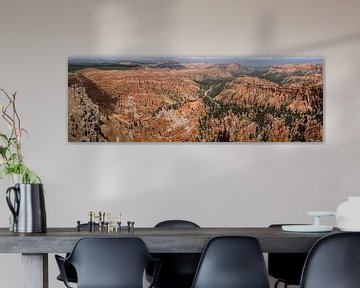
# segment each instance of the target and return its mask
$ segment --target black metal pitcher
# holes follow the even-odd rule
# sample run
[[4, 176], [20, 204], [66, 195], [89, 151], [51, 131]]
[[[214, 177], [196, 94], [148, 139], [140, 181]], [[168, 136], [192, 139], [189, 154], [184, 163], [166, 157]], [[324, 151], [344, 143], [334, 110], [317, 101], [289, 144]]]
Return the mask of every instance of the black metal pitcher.
[[[42, 184], [15, 184], [15, 186], [9, 187], [6, 192], [6, 200], [9, 207], [13, 215], [14, 220], [13, 223], [13, 232], [30, 233], [40, 233], [47, 232], [45, 203], [44, 193]], [[15, 194], [11, 197], [12, 192]]]

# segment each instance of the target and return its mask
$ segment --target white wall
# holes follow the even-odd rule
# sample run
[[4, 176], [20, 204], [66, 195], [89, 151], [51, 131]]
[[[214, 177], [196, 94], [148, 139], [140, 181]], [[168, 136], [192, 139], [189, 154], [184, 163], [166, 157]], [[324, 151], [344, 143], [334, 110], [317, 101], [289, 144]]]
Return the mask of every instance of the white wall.
[[[310, 222], [306, 210], [332, 210], [349, 195], [359, 195], [360, 155], [358, 151], [360, 142], [360, 94], [360, 24], [359, 16], [360, 0], [306, 0], [300, 1], [270, 0], [198, 0], [98, 1], [94, 0], [60, 1], [38, 0], [0, 0], [0, 86], [9, 91], [17, 91], [19, 108], [24, 126], [31, 134], [24, 144], [25, 160], [42, 178], [46, 188], [48, 226], [73, 226], [78, 219], [85, 220], [88, 210], [104, 210], [123, 213], [125, 220], [134, 220], [137, 226], [151, 226], [165, 218], [186, 218], [197, 222], [202, 226], [265, 226], [277, 222]], [[67, 144], [67, 57], [77, 55], [313, 55], [325, 57], [325, 142], [321, 144], [96, 144]], [[0, 254], [0, 278], [4, 287], [20, 287], [20, 256]], [[4, 197], [0, 204], [0, 226], [7, 226], [8, 214], [4, 194], [8, 183], [4, 179], [0, 185]], [[54, 278], [57, 272], [51, 255], [50, 287], [62, 287]]]

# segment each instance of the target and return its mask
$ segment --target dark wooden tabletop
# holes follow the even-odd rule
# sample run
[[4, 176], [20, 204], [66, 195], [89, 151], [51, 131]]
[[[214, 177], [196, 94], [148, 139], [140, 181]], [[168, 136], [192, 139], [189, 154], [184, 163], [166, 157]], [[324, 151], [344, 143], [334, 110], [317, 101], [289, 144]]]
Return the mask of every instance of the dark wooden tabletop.
[[78, 232], [76, 228], [48, 228], [48, 233], [23, 234], [10, 232], [5, 228], [0, 228], [0, 253], [61, 253], [70, 252], [78, 240], [83, 237], [140, 237], [146, 244], [150, 252], [155, 253], [200, 253], [209, 239], [216, 236], [227, 235], [236, 235], [251, 236], [258, 239], [262, 248], [263, 252], [307, 252], [317, 240], [324, 236], [339, 232], [335, 230], [329, 233], [304, 233], [284, 232], [279, 228], [235, 228], [184, 228], [180, 229], [148, 228], [135, 228], [134, 232], [128, 232], [127, 229], [122, 229], [122, 232], [113, 232], [109, 233], [84, 231]]

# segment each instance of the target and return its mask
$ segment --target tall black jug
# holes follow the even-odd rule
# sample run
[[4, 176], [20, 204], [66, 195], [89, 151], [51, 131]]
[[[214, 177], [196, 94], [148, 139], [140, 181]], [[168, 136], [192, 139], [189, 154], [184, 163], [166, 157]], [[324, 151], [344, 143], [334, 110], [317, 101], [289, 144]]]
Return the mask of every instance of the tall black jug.
[[[42, 184], [15, 184], [15, 186], [8, 188], [6, 192], [6, 200], [9, 207], [12, 213], [14, 218], [13, 225], [13, 232], [30, 233], [38, 233], [47, 232], [45, 203], [44, 193]], [[15, 194], [11, 197], [12, 192]]]

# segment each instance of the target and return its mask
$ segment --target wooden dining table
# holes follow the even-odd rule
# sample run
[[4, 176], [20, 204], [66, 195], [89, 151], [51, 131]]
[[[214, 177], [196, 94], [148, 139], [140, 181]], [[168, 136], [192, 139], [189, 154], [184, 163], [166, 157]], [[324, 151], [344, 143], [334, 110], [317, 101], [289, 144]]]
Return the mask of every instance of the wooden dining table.
[[264, 253], [272, 252], [285, 253], [290, 252], [297, 253], [308, 252], [317, 240], [329, 234], [338, 233], [337, 229], [327, 233], [305, 233], [283, 232], [280, 227], [269, 228], [261, 227], [234, 227], [212, 228], [137, 228], [129, 232], [125, 226], [120, 232], [115, 232], [107, 233], [98, 231], [94, 232], [90, 232], [86, 229], [78, 232], [76, 228], [65, 228], [48, 228], [47, 233], [33, 233], [25, 234], [9, 232], [7, 228], [0, 228], [0, 253], [22, 253], [23, 288], [48, 288], [48, 253], [66, 253], [71, 251], [77, 241], [84, 237], [139, 237], [145, 242], [148, 248], [151, 253], [201, 253], [209, 239], [216, 236], [231, 235], [251, 236], [257, 238]]

